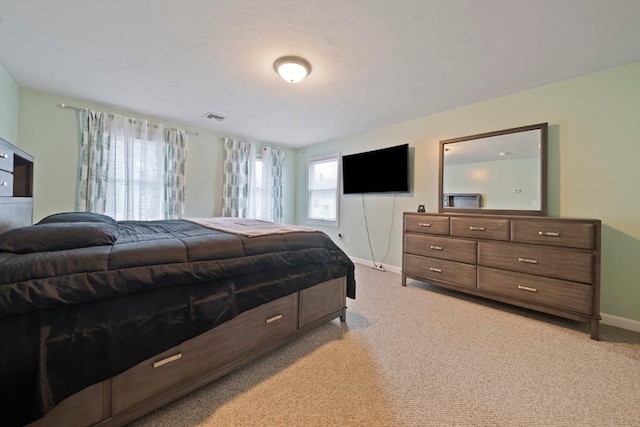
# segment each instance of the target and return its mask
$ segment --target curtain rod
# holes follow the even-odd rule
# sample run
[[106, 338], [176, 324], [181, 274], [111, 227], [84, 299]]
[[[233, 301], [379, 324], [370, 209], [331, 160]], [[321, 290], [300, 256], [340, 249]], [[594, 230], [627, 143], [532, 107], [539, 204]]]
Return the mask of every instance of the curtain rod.
[[[56, 105], [59, 107], [77, 110], [83, 110], [84, 108], [69, 105], [67, 104], [61, 103]], [[187, 134], [191, 134], [197, 136], [200, 134], [186, 130], [185, 131]]]

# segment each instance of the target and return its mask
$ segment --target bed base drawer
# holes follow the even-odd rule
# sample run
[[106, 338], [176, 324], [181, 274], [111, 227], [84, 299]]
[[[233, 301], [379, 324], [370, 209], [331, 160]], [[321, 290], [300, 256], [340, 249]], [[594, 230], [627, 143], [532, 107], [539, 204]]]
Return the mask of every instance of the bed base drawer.
[[215, 369], [269, 341], [276, 341], [294, 333], [297, 327], [297, 316], [298, 298], [297, 294], [292, 294], [243, 313], [231, 320], [201, 335], [183, 343], [114, 377], [112, 381], [113, 393], [113, 415], [116, 415], [136, 403], [144, 400], [160, 392], [204, 373]]
[[[115, 377], [93, 385], [67, 398], [43, 418], [32, 423], [27, 427], [62, 427], [96, 425], [106, 427], [121, 426], [157, 408], [189, 393], [276, 349], [313, 328], [338, 317], [343, 317], [346, 304], [346, 277], [331, 280], [252, 309], [217, 327], [184, 343], [143, 362]], [[298, 321], [303, 318], [302, 327]]]
[[300, 312], [299, 327], [303, 328], [321, 320], [329, 314], [344, 311], [346, 304], [346, 277], [331, 280], [319, 286], [316, 286], [300, 291], [299, 302]]

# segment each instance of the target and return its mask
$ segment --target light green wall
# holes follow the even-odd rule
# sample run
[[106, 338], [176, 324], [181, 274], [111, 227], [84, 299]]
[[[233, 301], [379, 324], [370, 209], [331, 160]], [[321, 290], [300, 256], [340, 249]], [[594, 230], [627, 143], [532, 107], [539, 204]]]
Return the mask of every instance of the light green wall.
[[[371, 259], [363, 214], [364, 201], [375, 259], [387, 266], [401, 266], [402, 211], [416, 211], [417, 204], [426, 204], [428, 212], [437, 212], [438, 176], [438, 149], [440, 140], [542, 122], [549, 122], [548, 209], [550, 216], [599, 218], [603, 221], [602, 244], [602, 287], [601, 312], [640, 321], [640, 138], [640, 62], [631, 65], [432, 115], [294, 151], [286, 148], [285, 179], [285, 222], [304, 224], [306, 211], [306, 158], [334, 152], [347, 154], [404, 143], [410, 143], [412, 193], [396, 196], [342, 196], [340, 204], [340, 227], [324, 229], [336, 240], [339, 232], [351, 240], [338, 242], [351, 257]], [[217, 216], [221, 213], [222, 151], [222, 134], [157, 118], [142, 116], [104, 106], [19, 88], [19, 108], [16, 114], [15, 83], [4, 69], [0, 69], [2, 119], [0, 123], [0, 134], [36, 157], [35, 172], [35, 221], [53, 212], [73, 210], [75, 206], [76, 180], [79, 143], [77, 114], [72, 110], [59, 108], [57, 104], [64, 103], [142, 118], [200, 133], [189, 137], [186, 216]]]
[[[52, 213], [75, 210], [80, 139], [78, 111], [58, 107], [60, 103], [123, 115], [181, 128], [198, 134], [188, 136], [185, 217], [200, 217], [221, 216], [223, 137], [235, 137], [158, 118], [141, 115], [97, 104], [21, 88], [19, 96], [19, 108], [18, 123], [20, 148], [36, 157], [34, 169], [34, 222]], [[285, 201], [284, 221], [291, 223], [295, 221], [295, 204], [293, 203], [295, 184], [296, 151], [288, 148], [277, 147], [286, 151], [285, 157], [283, 197]]]
[[[543, 122], [549, 122], [548, 193], [548, 211], [550, 216], [597, 218], [602, 220], [602, 283], [601, 312], [640, 322], [640, 119], [640, 62], [452, 110], [300, 149], [298, 158], [297, 221], [301, 224], [305, 223], [306, 171], [306, 158], [334, 152], [347, 154], [405, 143], [410, 143], [413, 166], [413, 189], [410, 195], [363, 196], [376, 261], [380, 262], [387, 251], [387, 243], [390, 239], [385, 266], [401, 266], [402, 211], [416, 211], [418, 204], [425, 204], [428, 212], [437, 212], [439, 140], [459, 137]], [[324, 229], [336, 240], [338, 232], [351, 239], [338, 242], [350, 256], [370, 260], [371, 252], [365, 229], [361, 196], [342, 196], [339, 228]]]
[[18, 114], [19, 92], [19, 87], [4, 67], [0, 65], [0, 137], [13, 144], [18, 145], [17, 139], [18, 129]]

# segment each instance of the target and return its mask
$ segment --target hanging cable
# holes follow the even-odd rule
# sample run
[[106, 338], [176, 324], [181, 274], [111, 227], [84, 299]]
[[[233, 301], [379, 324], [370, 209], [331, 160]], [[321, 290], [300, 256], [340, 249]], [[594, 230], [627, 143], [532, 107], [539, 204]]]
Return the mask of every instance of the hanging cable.
[[374, 267], [375, 268], [379, 268], [376, 264], [374, 254], [371, 243], [367, 220], [366, 211], [364, 200], [364, 194], [361, 195], [363, 211], [366, 232], [369, 246]]
[[391, 224], [389, 229], [387, 246], [387, 250], [385, 254], [385, 255], [380, 263], [380, 267], [382, 268], [384, 261], [385, 261], [390, 249], [390, 245], [391, 235], [393, 227], [395, 214], [395, 206], [396, 202], [397, 194], [394, 194], [394, 198], [393, 203], [391, 217]]
[[387, 249], [382, 261], [378, 264], [376, 263], [374, 253], [371, 242], [366, 213], [366, 209], [364, 201], [364, 195], [361, 195], [364, 219], [367, 237], [372, 259], [373, 264], [373, 268], [384, 271], [383, 264], [389, 252], [390, 248], [390, 243], [394, 220], [395, 214], [395, 207], [397, 195], [394, 195], [393, 205], [392, 209], [391, 218], [391, 224], [389, 229], [387, 245]]

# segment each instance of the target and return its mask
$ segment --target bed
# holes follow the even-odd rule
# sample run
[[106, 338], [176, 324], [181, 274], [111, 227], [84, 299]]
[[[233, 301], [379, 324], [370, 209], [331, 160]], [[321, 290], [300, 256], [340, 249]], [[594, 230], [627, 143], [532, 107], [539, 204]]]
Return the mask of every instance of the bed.
[[52, 214], [37, 224], [5, 231], [0, 237], [0, 425], [122, 425], [197, 388], [269, 352], [317, 326], [337, 318], [345, 321], [346, 297], [355, 298], [354, 265], [326, 234], [309, 228], [234, 218], [202, 218], [156, 221], [116, 221], [103, 215], [81, 212]]

